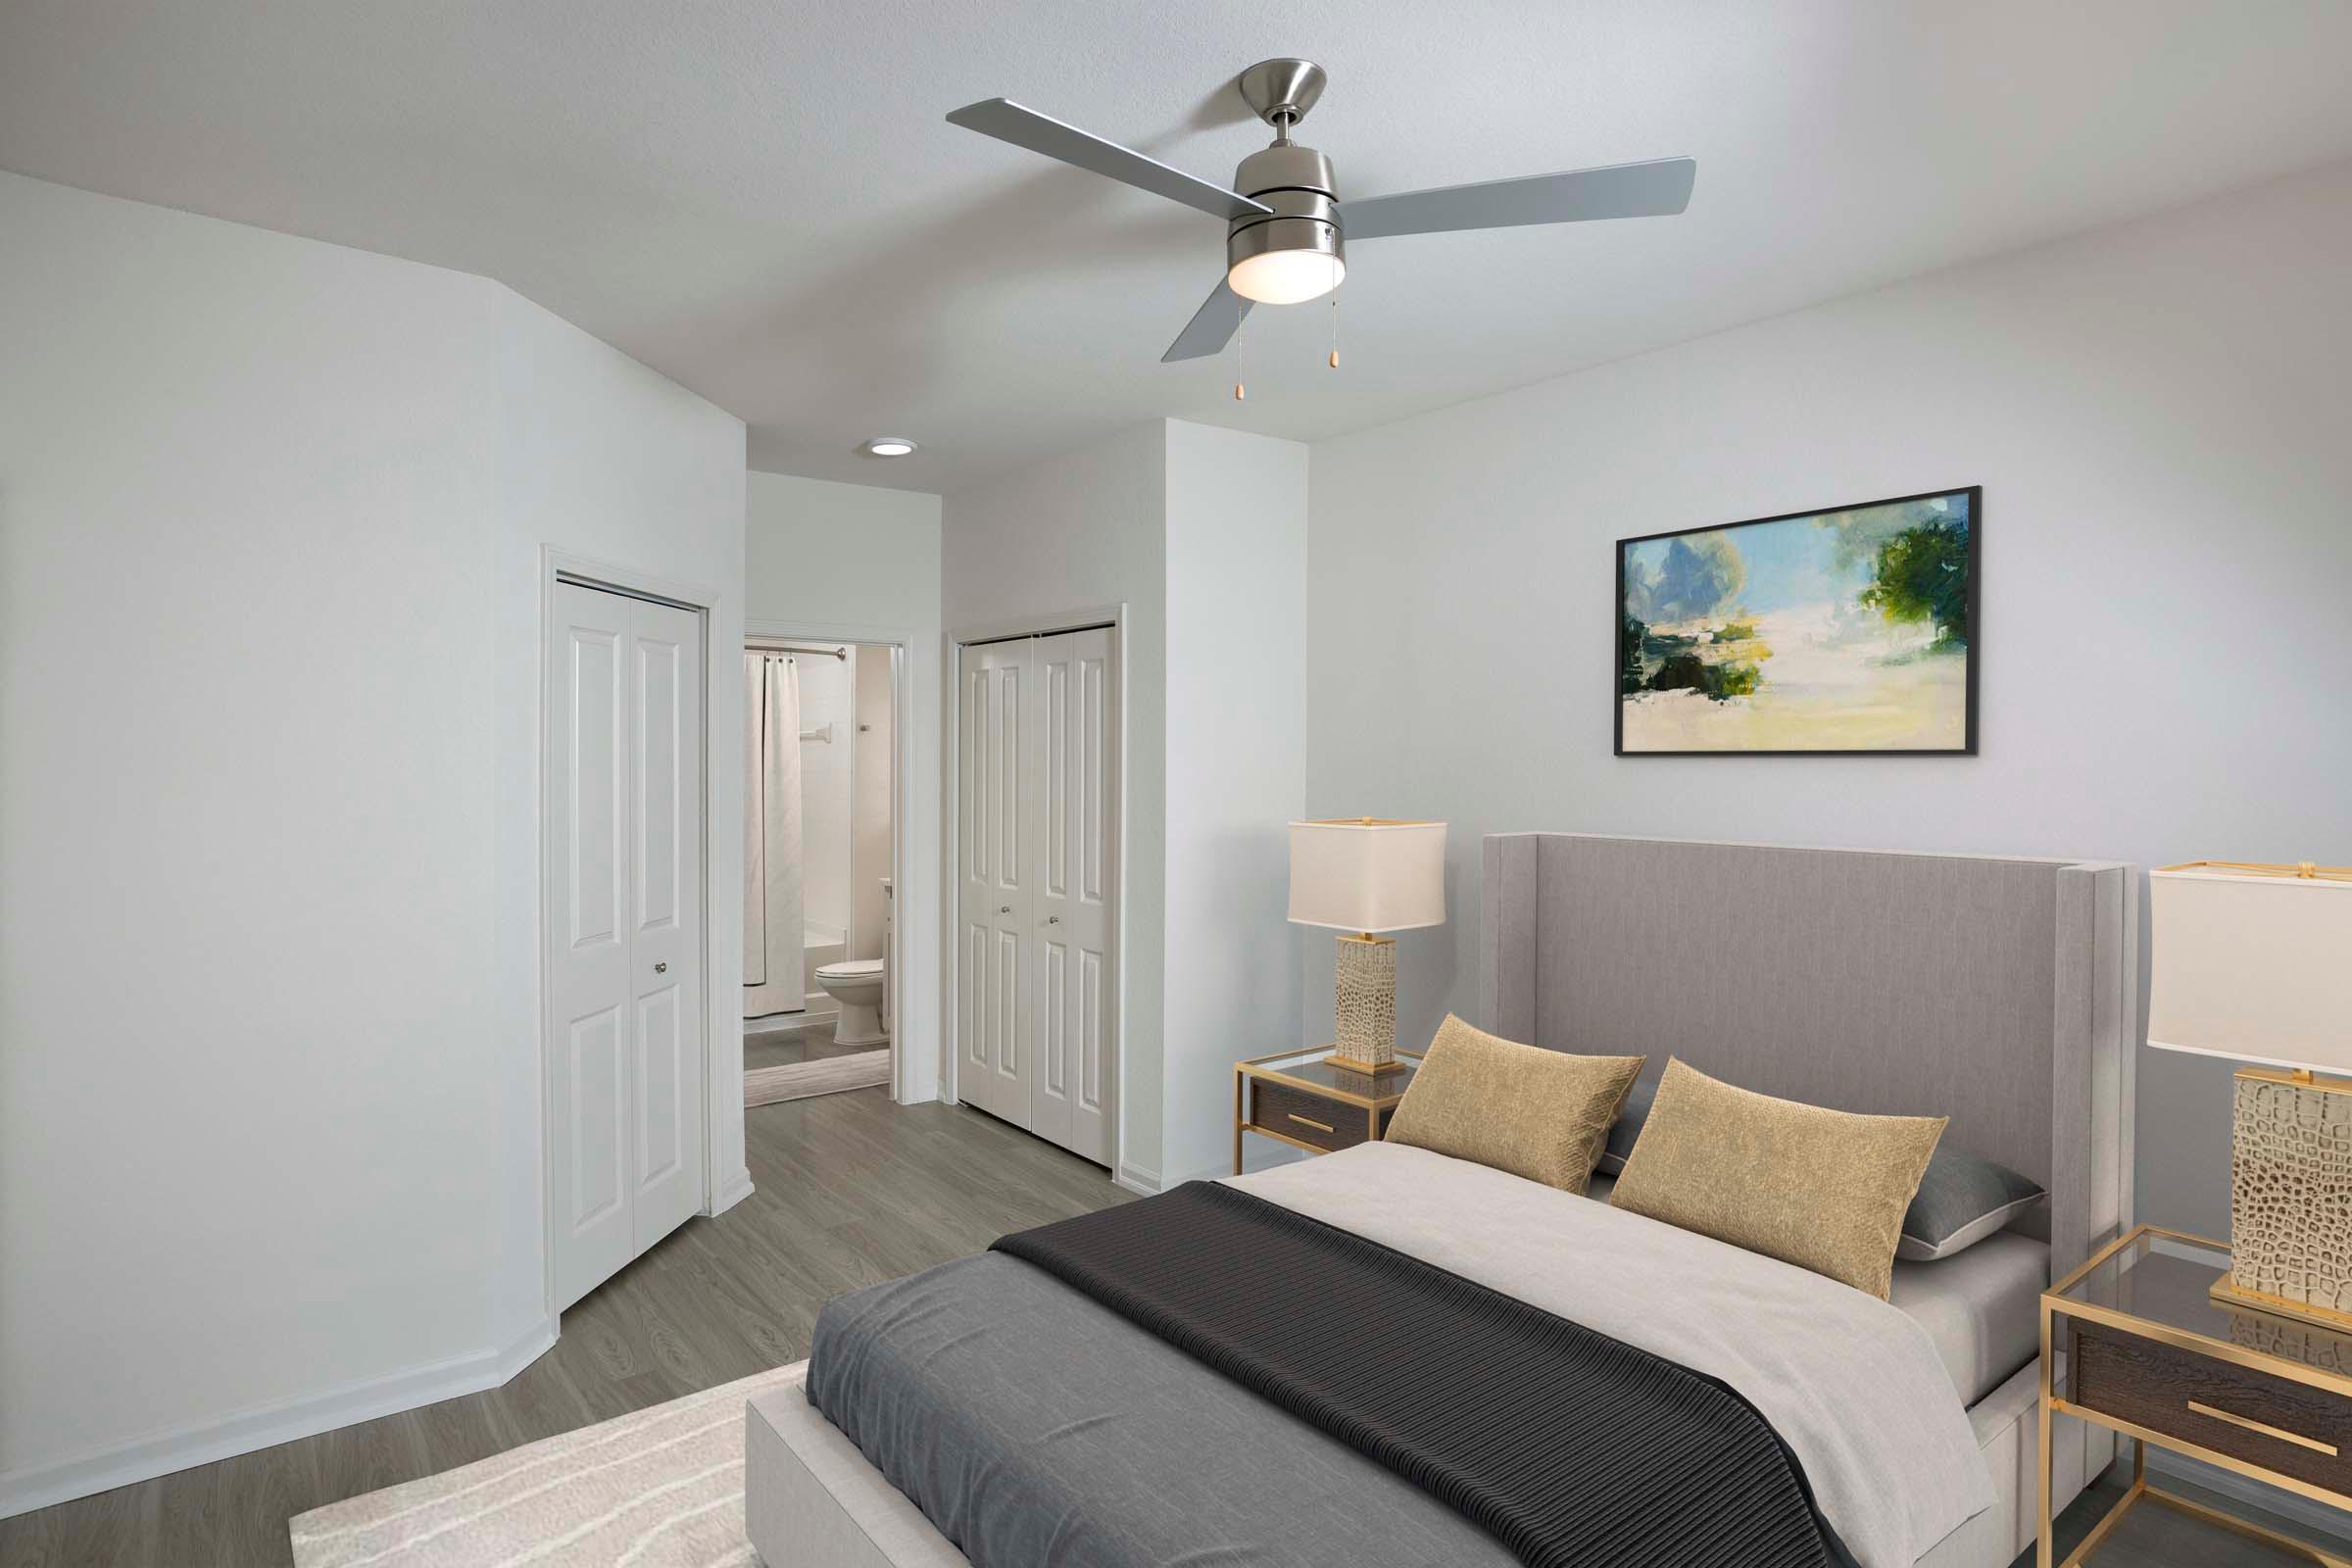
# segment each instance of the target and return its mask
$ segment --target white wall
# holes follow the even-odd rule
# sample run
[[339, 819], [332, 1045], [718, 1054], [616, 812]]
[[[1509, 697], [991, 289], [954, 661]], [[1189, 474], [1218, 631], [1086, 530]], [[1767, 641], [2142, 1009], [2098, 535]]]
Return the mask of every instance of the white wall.
[[[540, 1055], [540, 714], [544, 553], [548, 546], [716, 598], [706, 624], [707, 710], [711, 716], [742, 713], [744, 427], [741, 421], [606, 344], [498, 285], [476, 280], [492, 291], [499, 335], [500, 489], [496, 519], [498, 975], [530, 980], [529, 985], [501, 982], [500, 1042], [532, 1040], [532, 1052], [502, 1051], [504, 1231], [497, 1276], [507, 1294], [495, 1304], [498, 1343], [509, 1344], [543, 1313], [543, 1163], [538, 1143], [515, 1130], [539, 1125], [544, 1082]], [[706, 1001], [710, 1204], [720, 1210], [750, 1194], [744, 1148], [740, 1011], [743, 758], [741, 724], [712, 719], [706, 727], [708, 996]]]
[[1168, 744], [1163, 1184], [1231, 1172], [1232, 1062], [1288, 1048], [1300, 1027], [1300, 929], [1288, 924], [1288, 827], [1305, 801], [1305, 703], [1308, 452], [1301, 444], [1180, 421], [1167, 422], [1167, 698]]
[[1148, 1189], [1222, 1168], [1229, 1159], [1231, 1061], [1279, 1048], [1296, 1032], [1296, 944], [1276, 906], [1271, 929], [1264, 924], [1272, 880], [1287, 880], [1286, 821], [1298, 810], [1303, 769], [1299, 717], [1303, 705], [1298, 612], [1303, 584], [1304, 448], [1291, 443], [1162, 419], [946, 498], [943, 581], [946, 625], [954, 632], [1051, 625], [1067, 612], [1124, 605], [1125, 857], [1122, 863], [1122, 1117], [1119, 1175]]
[[[1049, 626], [1071, 611], [1124, 605], [1122, 639], [1123, 816], [1126, 857], [1121, 862], [1121, 1062], [1125, 1072], [1119, 1149], [1121, 1173], [1135, 1184], [1155, 1188], [1160, 1178], [1162, 966], [1166, 850], [1165, 564], [1165, 439], [1162, 421], [1151, 421], [1079, 451], [955, 493], [944, 501], [942, 615], [947, 632]], [[953, 899], [941, 912], [952, 954]]]
[[892, 710], [892, 651], [871, 648], [853, 655], [855, 696], [854, 734], [850, 741], [853, 757], [850, 957], [883, 956], [884, 879], [892, 876], [894, 765], [897, 738]]
[[891, 1023], [902, 1072], [901, 1099], [911, 1102], [937, 1098], [942, 1067], [941, 733], [941, 501], [933, 495], [755, 472], [750, 475], [745, 556], [747, 618], [756, 630], [819, 638], [903, 640], [908, 649], [903, 674], [907, 703], [899, 722], [908, 855], [899, 876], [900, 1010]]
[[[679, 577], [729, 583], [741, 558], [741, 424], [485, 280], [0, 174], [0, 1513], [497, 1382], [545, 1343], [537, 956], [538, 547], [548, 539]], [[732, 794], [713, 802], [713, 881], [739, 882]], [[733, 926], [710, 932], [721, 958], [740, 950]]]
[[[2352, 565], [2352, 165], [2075, 240], [1966, 268], [1317, 446], [1312, 451], [1306, 804], [1314, 814], [1365, 810], [1450, 820], [1450, 924], [1400, 936], [1400, 1033], [1426, 1036], [1445, 1009], [1475, 1010], [1480, 834], [1535, 828], [2124, 858], [2143, 865], [2195, 858], [2351, 859], [2352, 710], [2339, 670]], [[1982, 755], [1973, 759], [1616, 759], [1610, 755], [1613, 539], [1969, 483], [1984, 485]], [[2228, 1064], [2141, 1052], [2137, 1200], [2140, 1218], [2221, 1235], [2229, 1217]], [[1329, 1028], [1330, 952], [1308, 943], [1306, 1038]]]

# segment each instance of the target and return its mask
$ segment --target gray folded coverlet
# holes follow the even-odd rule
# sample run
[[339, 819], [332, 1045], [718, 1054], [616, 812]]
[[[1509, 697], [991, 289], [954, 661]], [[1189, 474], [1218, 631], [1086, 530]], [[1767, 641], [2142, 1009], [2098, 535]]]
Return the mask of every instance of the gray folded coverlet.
[[1223, 1185], [1196, 1181], [1139, 1203], [1074, 1217], [1000, 1239], [995, 1248], [1039, 1267], [1421, 1488], [1499, 1541], [1532, 1568], [1856, 1568], [1818, 1511], [1794, 1456], [1753, 1407], [1726, 1385], [1406, 1254]]

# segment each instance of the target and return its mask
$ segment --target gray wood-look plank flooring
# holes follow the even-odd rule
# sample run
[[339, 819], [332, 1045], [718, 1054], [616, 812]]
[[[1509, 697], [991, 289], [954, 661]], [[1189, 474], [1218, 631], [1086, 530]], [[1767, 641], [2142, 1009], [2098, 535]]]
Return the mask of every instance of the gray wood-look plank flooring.
[[[352, 1426], [0, 1522], [0, 1568], [261, 1568], [291, 1563], [286, 1520], [313, 1507], [470, 1462], [499, 1451], [795, 1360], [806, 1354], [817, 1310], [833, 1295], [981, 1250], [1000, 1234], [1126, 1200], [1102, 1169], [980, 1113], [942, 1105], [895, 1106], [876, 1089], [757, 1107], [747, 1113], [747, 1153], [757, 1192], [717, 1220], [694, 1219], [566, 1313], [558, 1346], [503, 1388]], [[2259, 1568], [2286, 1560], [2251, 1542], [2224, 1545], [2167, 1510], [2143, 1506], [2095, 1557], [2097, 1568]], [[2121, 1494], [2120, 1466], [2068, 1510], [2056, 1530], [2063, 1554]]]
[[203, 1466], [0, 1522], [0, 1568], [259, 1568], [291, 1563], [287, 1519], [321, 1504], [455, 1467], [528, 1443], [805, 1357], [818, 1307], [833, 1295], [979, 1251], [1000, 1235], [1127, 1200], [1102, 1169], [976, 1111], [942, 1105], [893, 1106], [882, 1090], [861, 1090], [758, 1107], [746, 1112], [747, 1155], [756, 1193], [717, 1219], [694, 1218], [565, 1314], [558, 1346], [504, 1387]]

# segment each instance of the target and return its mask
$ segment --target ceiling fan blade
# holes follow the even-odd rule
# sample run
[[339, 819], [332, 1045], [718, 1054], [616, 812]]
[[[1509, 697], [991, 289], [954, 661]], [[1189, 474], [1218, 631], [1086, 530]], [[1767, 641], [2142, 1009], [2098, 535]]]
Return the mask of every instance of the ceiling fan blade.
[[1272, 212], [1272, 208], [1001, 97], [961, 107], [946, 116], [948, 122], [1176, 201], [1223, 220]]
[[1348, 242], [1386, 236], [1634, 217], [1680, 215], [1687, 207], [1695, 177], [1695, 162], [1686, 157], [1406, 192], [1343, 203], [1344, 229]]
[[1216, 355], [1229, 343], [1253, 303], [1239, 295], [1222, 278], [1162, 357], [1162, 364]]

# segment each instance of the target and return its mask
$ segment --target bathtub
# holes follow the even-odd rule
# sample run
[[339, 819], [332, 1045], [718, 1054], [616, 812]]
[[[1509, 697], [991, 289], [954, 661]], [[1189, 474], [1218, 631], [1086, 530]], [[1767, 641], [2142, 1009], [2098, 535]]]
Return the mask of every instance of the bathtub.
[[805, 926], [805, 948], [804, 990], [807, 1010], [812, 1013], [829, 1013], [837, 1009], [834, 999], [817, 984], [814, 972], [821, 966], [842, 960], [849, 956], [846, 928], [806, 921]]

